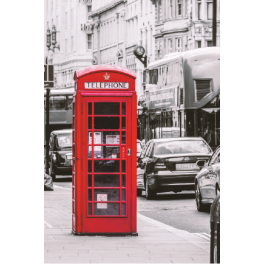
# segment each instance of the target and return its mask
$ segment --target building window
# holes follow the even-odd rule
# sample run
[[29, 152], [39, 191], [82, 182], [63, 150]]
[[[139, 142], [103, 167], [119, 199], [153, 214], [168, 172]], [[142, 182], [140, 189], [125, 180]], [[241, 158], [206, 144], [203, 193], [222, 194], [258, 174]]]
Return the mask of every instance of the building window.
[[160, 59], [161, 56], [160, 51], [159, 49], [157, 52], [157, 59]]
[[87, 6], [88, 20], [92, 20], [91, 16], [89, 16], [89, 13], [92, 12], [92, 6]]
[[157, 3], [157, 22], [161, 21], [160, 20], [160, 1], [158, 0]]
[[169, 9], [171, 10], [169, 10], [170, 18], [174, 17], [173, 16], [173, 11], [172, 0], [168, 0], [170, 1]]
[[212, 20], [213, 18], [213, 5], [212, 0], [207, 0], [207, 20]]
[[65, 54], [67, 57], [67, 38], [65, 41]]
[[183, 5], [182, 0], [177, 0], [177, 8], [176, 6], [177, 10], [177, 14], [176, 12], [177, 16], [182, 16], [183, 7], [182, 9]]
[[92, 34], [87, 34], [87, 44], [88, 50], [92, 49]]
[[207, 47], [212, 47], [213, 45], [212, 41], [207, 41]]
[[67, 29], [67, 22], [68, 24], [67, 15], [67, 11], [65, 14], [65, 29]]
[[201, 48], [201, 41], [196, 41], [196, 48]]
[[152, 55], [152, 27], [150, 30], [150, 46], [149, 50], [150, 50], [149, 54]]
[[198, 20], [201, 20], [201, 0], [197, 0], [197, 16]]
[[73, 9], [71, 9], [71, 27], [73, 27]]
[[183, 105], [184, 102], [183, 101], [184, 97], [183, 99], [184, 96], [183, 95], [183, 88], [180, 88], [180, 105]]
[[163, 46], [164, 54], [163, 55], [167, 54], [166, 53], [166, 39], [164, 39]]
[[182, 38], [176, 38], [175, 40], [176, 44], [175, 42], [176, 50], [175, 48], [176, 52], [181, 52], [182, 50]]
[[168, 39], [168, 52], [171, 53], [172, 51], [172, 39]]

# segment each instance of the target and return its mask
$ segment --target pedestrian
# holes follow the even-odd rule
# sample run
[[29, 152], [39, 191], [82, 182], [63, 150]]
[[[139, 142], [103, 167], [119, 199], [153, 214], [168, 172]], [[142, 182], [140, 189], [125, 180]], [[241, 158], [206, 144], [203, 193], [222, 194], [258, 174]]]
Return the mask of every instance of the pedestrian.
[[210, 145], [212, 134], [210, 130], [210, 124], [211, 123], [207, 122], [207, 126], [205, 130], [203, 138], [206, 140], [209, 145]]

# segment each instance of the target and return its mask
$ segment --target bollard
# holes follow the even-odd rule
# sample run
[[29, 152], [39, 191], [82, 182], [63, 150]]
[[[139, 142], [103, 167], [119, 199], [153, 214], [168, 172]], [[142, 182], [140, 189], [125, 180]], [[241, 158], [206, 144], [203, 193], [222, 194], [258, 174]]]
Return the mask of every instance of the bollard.
[[210, 263], [220, 263], [220, 194], [218, 194], [214, 200], [211, 206], [210, 215], [210, 236], [211, 234], [210, 241]]

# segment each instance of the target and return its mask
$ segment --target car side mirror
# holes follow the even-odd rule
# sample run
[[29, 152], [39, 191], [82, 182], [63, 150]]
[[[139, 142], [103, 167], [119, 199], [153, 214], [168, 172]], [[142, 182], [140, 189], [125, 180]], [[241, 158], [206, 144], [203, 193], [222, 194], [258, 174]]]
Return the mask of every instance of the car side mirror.
[[205, 166], [207, 166], [207, 162], [203, 160], [200, 160], [196, 162], [197, 166], [201, 167], [200, 168], [200, 169], [204, 167]]

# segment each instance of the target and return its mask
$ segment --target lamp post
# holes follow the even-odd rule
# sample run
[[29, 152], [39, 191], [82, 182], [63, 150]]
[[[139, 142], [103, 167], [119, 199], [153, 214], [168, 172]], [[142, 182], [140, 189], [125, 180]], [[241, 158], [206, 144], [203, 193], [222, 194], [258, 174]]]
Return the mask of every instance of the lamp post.
[[49, 50], [50, 50], [51, 42], [51, 36], [50, 29], [47, 29], [46, 37], [47, 35], [46, 45], [48, 49]]
[[213, 34], [212, 38], [213, 42], [213, 46], [217, 46], [216, 40], [217, 32], [217, 0], [213, 0], [213, 23], [212, 23], [213, 25], [212, 34], [213, 32], [212, 36]]
[[45, 170], [46, 174], [49, 174], [49, 135], [50, 137], [49, 132], [49, 102], [50, 90], [48, 87], [46, 90], [46, 166]]
[[139, 108], [137, 111], [138, 118], [139, 130], [139, 137], [141, 141], [142, 139], [142, 131], [141, 133], [142, 129], [142, 123], [140, 119], [141, 116], [143, 112], [143, 108]]
[[[52, 32], [50, 32], [50, 29], [47, 29], [47, 33], [46, 34], [47, 38], [47, 42], [46, 45], [48, 49], [48, 50], [52, 50], [54, 53], [54, 51], [56, 47], [59, 51], [60, 49], [60, 45], [56, 46], [57, 42], [56, 39], [57, 33], [55, 25], [53, 25], [52, 28]], [[51, 49], [51, 45], [52, 43], [53, 47]]]

